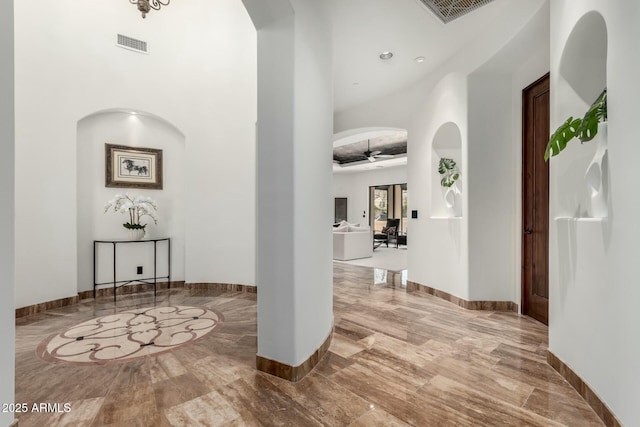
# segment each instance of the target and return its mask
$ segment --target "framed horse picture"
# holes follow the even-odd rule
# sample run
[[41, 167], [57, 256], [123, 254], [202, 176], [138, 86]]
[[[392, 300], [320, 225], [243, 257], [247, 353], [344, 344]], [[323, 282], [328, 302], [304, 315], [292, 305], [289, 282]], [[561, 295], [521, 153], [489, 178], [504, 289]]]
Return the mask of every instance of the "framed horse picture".
[[106, 187], [131, 188], [163, 189], [162, 153], [162, 149], [157, 149], [117, 145], [105, 143], [106, 177]]

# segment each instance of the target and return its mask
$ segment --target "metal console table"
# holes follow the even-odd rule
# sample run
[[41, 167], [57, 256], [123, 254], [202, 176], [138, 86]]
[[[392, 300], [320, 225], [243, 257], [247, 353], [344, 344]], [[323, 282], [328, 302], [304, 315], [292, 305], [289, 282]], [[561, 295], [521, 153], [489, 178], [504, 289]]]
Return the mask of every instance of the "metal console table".
[[[154, 289], [154, 296], [156, 296], [157, 284], [158, 279], [167, 279], [168, 286], [170, 289], [171, 265], [171, 238], [159, 238], [157, 239], [131, 240], [94, 240], [93, 249], [93, 292], [94, 300], [96, 297], [96, 288], [99, 286], [113, 284], [114, 302], [116, 301], [116, 292], [117, 288], [134, 282], [138, 282], [153, 285]], [[153, 244], [153, 277], [127, 280], [117, 280], [116, 271], [116, 258], [118, 245], [123, 244], [130, 244], [132, 243]], [[113, 247], [113, 281], [98, 283], [96, 275], [97, 253], [97, 246], [100, 244], [111, 244]], [[157, 276], [157, 242], [167, 241], [168, 247], [168, 255], [167, 260], [168, 272], [167, 276]]]

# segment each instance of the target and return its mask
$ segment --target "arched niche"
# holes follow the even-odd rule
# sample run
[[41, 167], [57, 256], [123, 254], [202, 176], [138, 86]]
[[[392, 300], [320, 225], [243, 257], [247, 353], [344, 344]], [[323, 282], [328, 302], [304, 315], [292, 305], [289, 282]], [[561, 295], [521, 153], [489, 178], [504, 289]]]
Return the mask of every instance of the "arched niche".
[[[147, 237], [171, 237], [172, 280], [184, 280], [185, 210], [185, 136], [179, 129], [167, 120], [152, 113], [127, 109], [110, 109], [92, 113], [77, 121], [76, 149], [77, 202], [78, 291], [92, 290], [93, 278], [92, 264], [93, 239], [125, 239], [128, 235], [122, 224], [129, 220], [125, 215], [112, 212], [104, 212], [104, 205], [117, 194], [145, 195], [153, 198], [158, 204], [158, 225], [148, 219]], [[127, 146], [161, 149], [163, 153], [163, 186], [162, 190], [106, 187], [105, 168], [106, 160], [105, 143]], [[136, 266], [141, 265], [145, 274], [153, 270], [153, 256], [140, 245], [127, 245], [118, 250], [118, 276], [126, 278], [136, 277]], [[97, 271], [99, 283], [112, 276], [112, 256], [105, 244], [105, 253], [98, 253]], [[158, 262], [159, 275], [166, 265]], [[163, 261], [165, 256], [158, 256]]]
[[[431, 217], [447, 217], [451, 218], [462, 217], [463, 164], [462, 163], [462, 137], [458, 125], [453, 122], [447, 122], [440, 126], [436, 132], [432, 140], [431, 185]], [[453, 187], [449, 188], [442, 187], [441, 182], [441, 177], [438, 171], [440, 160], [443, 158], [453, 159], [456, 163], [456, 167], [461, 175]]]
[[[559, 94], [558, 109], [563, 115], [559, 118], [564, 120], [570, 116], [582, 117], [593, 103], [607, 86], [608, 31], [606, 23], [602, 15], [594, 10], [582, 16], [576, 23], [569, 36], [563, 49], [559, 66], [560, 77], [557, 89]], [[591, 141], [580, 145], [574, 140], [568, 148], [567, 153], [560, 154], [561, 171], [562, 179], [557, 183], [559, 190], [559, 211], [562, 216], [585, 218], [602, 218], [608, 216], [609, 204], [609, 180], [606, 124], [601, 124], [599, 134]]]
[[79, 126], [84, 121], [93, 117], [105, 117], [110, 114], [122, 114], [126, 118], [131, 117], [148, 118], [164, 124], [174, 132], [181, 136], [184, 143], [185, 137], [181, 130], [174, 124], [170, 121], [158, 115], [145, 111], [141, 111], [136, 109], [124, 108], [112, 108], [98, 111], [89, 114], [85, 116], [78, 121]]
[[560, 74], [586, 104], [590, 105], [599, 95], [606, 86], [607, 74], [607, 28], [604, 18], [597, 12], [593, 11], [584, 15], [575, 25], [564, 47], [560, 64]]

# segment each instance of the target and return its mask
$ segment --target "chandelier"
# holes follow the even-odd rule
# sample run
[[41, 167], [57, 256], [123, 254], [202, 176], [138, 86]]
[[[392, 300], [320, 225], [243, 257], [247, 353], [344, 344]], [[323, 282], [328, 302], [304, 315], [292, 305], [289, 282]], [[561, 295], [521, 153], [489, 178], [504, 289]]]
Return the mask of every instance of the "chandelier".
[[160, 10], [161, 6], [166, 6], [170, 4], [170, 0], [128, 0], [133, 4], [137, 4], [137, 9], [142, 13], [142, 18], [146, 18], [146, 14], [150, 12], [151, 9]]

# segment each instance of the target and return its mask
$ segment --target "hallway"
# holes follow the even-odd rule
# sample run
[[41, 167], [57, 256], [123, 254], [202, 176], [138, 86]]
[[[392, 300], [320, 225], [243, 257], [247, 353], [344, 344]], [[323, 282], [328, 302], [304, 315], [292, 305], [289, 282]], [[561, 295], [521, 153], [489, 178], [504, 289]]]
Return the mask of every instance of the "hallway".
[[334, 300], [335, 332], [330, 351], [311, 374], [295, 385], [256, 371], [256, 294], [178, 289], [159, 291], [155, 307], [184, 306], [204, 307], [224, 317], [223, 324], [192, 342], [168, 352], [131, 359], [126, 362], [108, 361], [98, 364], [47, 363], [36, 355], [36, 348], [50, 336], [94, 318], [155, 305], [151, 293], [119, 296], [115, 310], [111, 299], [85, 300], [79, 304], [18, 319], [16, 330], [16, 402], [72, 404], [70, 412], [16, 414], [21, 426], [56, 425], [102, 426], [231, 425], [356, 426], [389, 425], [515, 425], [602, 425], [597, 416], [570, 386], [546, 363], [547, 327], [511, 313], [468, 311], [429, 295], [406, 292], [400, 283], [400, 273], [388, 273], [386, 283], [375, 284], [373, 269], [336, 263], [334, 267]]

